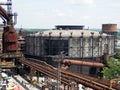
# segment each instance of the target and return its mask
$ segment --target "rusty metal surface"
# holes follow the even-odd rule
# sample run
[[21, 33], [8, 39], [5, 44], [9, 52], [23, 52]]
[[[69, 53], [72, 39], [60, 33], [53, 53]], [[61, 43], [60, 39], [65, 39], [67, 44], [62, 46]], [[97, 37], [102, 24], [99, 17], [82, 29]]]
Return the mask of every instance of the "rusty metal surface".
[[13, 26], [13, 21], [12, 23], [13, 19], [12, 21], [12, 15], [11, 15], [8, 13], [7, 13], [5, 9], [0, 6], [0, 16], [3, 20], [4, 26], [5, 24], [3, 35], [3, 53], [14, 51], [15, 53], [18, 49], [18, 40], [17, 42], [18, 36]]
[[9, 15], [7, 13], [0, 5], [0, 17], [1, 17], [7, 20], [8, 21], [10, 21]]
[[18, 39], [17, 41], [18, 37], [18, 36], [13, 26], [9, 25], [11, 26], [7, 26], [4, 28], [3, 39], [4, 43], [3, 44], [3, 49], [4, 53], [18, 50]]
[[5, 41], [8, 42], [17, 42], [18, 36], [14, 28], [12, 27], [14, 26], [8, 26], [6, 27], [5, 28], [6, 32], [5, 33]]
[[[110, 90], [108, 89], [112, 90], [108, 87], [111, 85], [110, 84], [108, 81], [104, 81], [99, 79], [88, 76], [87, 76], [73, 72], [64, 70], [61, 70], [61, 79], [62, 83], [67, 84], [65, 85], [69, 85], [70, 81], [75, 81], [84, 85], [92, 88], [96, 90]], [[42, 61], [42, 62], [38, 60], [32, 59], [23, 59], [19, 61], [22, 63], [28, 65], [28, 66], [33, 68], [37, 71], [41, 72], [45, 74], [49, 77], [54, 78], [52, 79], [57, 79], [57, 76], [55, 72], [57, 72], [57, 69], [49, 65]], [[119, 90], [120, 86], [115, 84], [112, 89], [113, 90], [117, 90], [115, 89]]]
[[[57, 70], [53, 71], [54, 70], [49, 67], [44, 66], [45, 64], [42, 65], [38, 63], [27, 62], [30, 60], [20, 60], [21, 63], [22, 61], [22, 63], [27, 65], [35, 69], [35, 70], [43, 73], [49, 77], [55, 79], [57, 78], [57, 73], [55, 73], [56, 71]], [[62, 81], [64, 84], [68, 84], [68, 82], [65, 82], [68, 80], [64, 78], [62, 78]]]
[[13, 68], [15, 68], [16, 67], [13, 62], [3, 62], [5, 61], [1, 62], [0, 61], [0, 65], [2, 69]]
[[6, 53], [0, 54], [0, 57], [3, 58], [17, 58], [24, 57], [23, 53], [19, 52], [14, 52], [12, 53], [11, 51], [10, 53]]
[[102, 27], [102, 31], [105, 32], [117, 32], [117, 24], [103, 24]]
[[76, 60], [66, 59], [62, 62], [64, 63], [68, 63], [72, 64], [77, 65], [90, 66], [100, 67], [104, 67], [104, 64], [102, 63], [96, 62], [92, 62], [88, 61], [90, 62], [82, 60]]

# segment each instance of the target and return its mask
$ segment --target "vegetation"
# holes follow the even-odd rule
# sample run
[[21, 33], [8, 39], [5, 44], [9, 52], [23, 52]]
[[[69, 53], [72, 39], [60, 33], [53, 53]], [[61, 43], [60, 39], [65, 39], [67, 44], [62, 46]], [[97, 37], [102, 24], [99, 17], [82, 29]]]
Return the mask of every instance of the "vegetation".
[[[108, 66], [103, 68], [102, 72], [103, 74], [103, 78], [109, 80], [116, 78], [119, 78], [120, 76], [120, 58], [119, 59], [111, 58], [110, 59], [107, 64], [108, 64]], [[120, 55], [118, 56], [120, 57]], [[119, 54], [120, 54], [120, 53], [119, 52]]]
[[117, 33], [117, 38], [120, 39], [120, 32]]
[[0, 39], [2, 39], [2, 34], [0, 34]]
[[[28, 32], [36, 32], [50, 30], [48, 29], [36, 29], [28, 28], [24, 28], [22, 29]], [[19, 32], [19, 30], [22, 28], [16, 28], [16, 31]]]

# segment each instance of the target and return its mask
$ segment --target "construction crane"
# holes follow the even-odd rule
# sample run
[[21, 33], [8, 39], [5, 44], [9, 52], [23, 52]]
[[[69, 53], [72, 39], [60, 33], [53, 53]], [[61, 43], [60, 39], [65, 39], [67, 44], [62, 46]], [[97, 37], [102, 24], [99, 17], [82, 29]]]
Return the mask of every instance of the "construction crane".
[[114, 78], [116, 79], [111, 79], [110, 82], [110, 88], [112, 88], [112, 85], [118, 82], [119, 80], [120, 82], [120, 78]]

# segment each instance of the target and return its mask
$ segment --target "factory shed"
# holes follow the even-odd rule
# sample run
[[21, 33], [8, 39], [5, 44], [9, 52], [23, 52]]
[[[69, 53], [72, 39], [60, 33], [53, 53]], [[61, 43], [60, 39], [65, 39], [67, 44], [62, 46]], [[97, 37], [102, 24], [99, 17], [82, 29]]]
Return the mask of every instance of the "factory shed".
[[[50, 30], [48, 31], [40, 32], [33, 34], [30, 35], [26, 37], [26, 54], [30, 55], [39, 56], [45, 56], [58, 55], [60, 51], [64, 51], [66, 55], [66, 57], [71, 58], [86, 58], [101, 57], [104, 53], [105, 52], [109, 53], [109, 55], [113, 55], [114, 53], [114, 36], [103, 33], [103, 34], [99, 32], [88, 30]], [[35, 43], [30, 43], [33, 42]]]
[[[88, 60], [92, 62], [96, 62], [96, 60], [99, 60], [99, 62], [106, 62], [103, 60], [103, 56], [105, 52], [106, 53], [110, 56], [114, 56], [115, 54], [115, 36], [111, 34], [89, 30], [81, 29], [78, 30], [74, 29], [53, 29], [55, 30], [50, 30], [36, 33], [26, 36], [26, 50], [25, 55], [29, 57], [33, 57], [38, 58], [44, 61], [53, 66], [57, 67], [57, 64], [56, 64], [54, 59], [60, 55], [60, 52], [63, 52], [64, 56], [64, 58], [68, 59], [79, 60], [83, 60], [87, 61]], [[70, 70], [71, 70], [82, 73], [87, 74], [91, 73], [94, 74], [96, 73], [97, 69], [95, 68], [90, 68], [89, 66], [72, 65], [70, 66]], [[95, 72], [93, 72], [94, 70]]]

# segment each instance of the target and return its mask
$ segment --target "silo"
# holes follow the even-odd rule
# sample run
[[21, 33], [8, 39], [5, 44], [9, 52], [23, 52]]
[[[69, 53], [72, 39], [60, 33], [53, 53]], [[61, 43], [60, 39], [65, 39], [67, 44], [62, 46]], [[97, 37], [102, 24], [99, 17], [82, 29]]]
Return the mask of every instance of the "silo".
[[117, 33], [117, 24], [102, 24], [102, 32], [105, 33], [112, 34], [115, 33], [113, 34]]
[[[109, 34], [113, 36], [112, 38], [114, 39], [114, 43], [113, 41], [114, 45], [114, 52], [116, 52], [117, 40], [117, 24], [102, 24], [102, 32], [105, 33]], [[108, 39], [112, 39], [110, 38], [108, 37]]]

